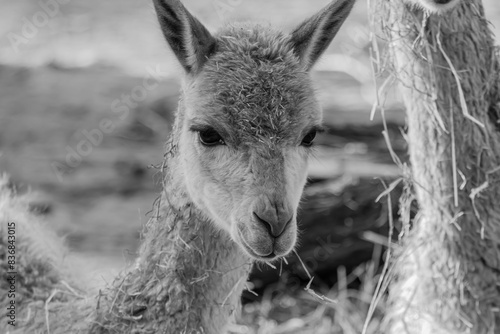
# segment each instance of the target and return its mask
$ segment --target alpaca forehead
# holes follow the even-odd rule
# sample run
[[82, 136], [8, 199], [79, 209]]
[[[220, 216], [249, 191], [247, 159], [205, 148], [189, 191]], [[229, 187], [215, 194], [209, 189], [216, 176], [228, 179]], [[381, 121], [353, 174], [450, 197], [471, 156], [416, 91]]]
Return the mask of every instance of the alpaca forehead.
[[223, 28], [213, 36], [217, 39], [216, 46], [215, 56], [220, 55], [224, 58], [233, 58], [234, 61], [260, 60], [264, 60], [293, 63], [297, 65], [300, 63], [299, 58], [294, 53], [292, 44], [290, 42], [290, 36], [274, 28], [267, 24], [249, 23], [234, 23]]
[[298, 83], [294, 84], [293, 79], [287, 80], [281, 75], [274, 73], [253, 71], [251, 77], [246, 77], [242, 80], [230, 80], [219, 82], [206, 82], [204, 95], [210, 97], [203, 100], [202, 104], [195, 112], [198, 118], [204, 119], [213, 126], [217, 124], [226, 128], [226, 132], [230, 132], [244, 141], [262, 141], [266, 139], [281, 139], [290, 136], [293, 132], [300, 134], [305, 128], [321, 124], [321, 110], [309, 85]]
[[302, 132], [305, 127], [318, 124], [321, 120], [321, 112], [315, 97], [309, 74], [301, 68], [299, 61], [288, 44], [288, 37], [267, 27], [244, 26], [230, 28], [219, 35], [217, 51], [207, 62], [197, 81], [197, 88], [203, 96], [205, 102], [199, 113], [225, 124], [243, 140], [282, 139], [294, 131]]

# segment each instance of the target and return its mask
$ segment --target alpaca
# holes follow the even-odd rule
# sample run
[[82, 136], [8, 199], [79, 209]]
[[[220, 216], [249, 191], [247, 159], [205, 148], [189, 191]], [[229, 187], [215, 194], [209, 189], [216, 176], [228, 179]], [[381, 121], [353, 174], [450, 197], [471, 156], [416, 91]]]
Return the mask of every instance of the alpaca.
[[[66, 252], [62, 241], [54, 232], [47, 228], [40, 222], [40, 218], [29, 211], [29, 196], [20, 196], [10, 187], [7, 175], [0, 175], [0, 262], [2, 277], [0, 284], [0, 304], [2, 311], [2, 315], [7, 315], [0, 323], [0, 332], [5, 333], [16, 328], [19, 323], [19, 309], [20, 305], [43, 303], [54, 289], [65, 290], [65, 284], [73, 284], [68, 268], [64, 263], [64, 256]], [[11, 326], [7, 321], [11, 321], [16, 327]], [[11, 300], [16, 303], [11, 306]], [[15, 271], [16, 275], [10, 273]]]
[[402, 249], [395, 263], [396, 280], [390, 287], [390, 308], [387, 315], [388, 333], [498, 333], [500, 322], [500, 238], [500, 184], [498, 180], [500, 161], [500, 64], [492, 35], [480, 0], [436, 2], [436, 6], [425, 0], [407, 0], [406, 4], [397, 0], [380, 0], [376, 11], [386, 31], [389, 52], [405, 103], [408, 123], [408, 140], [414, 192], [420, 210], [413, 223], [413, 229], [404, 240]]
[[[314, 94], [309, 71], [331, 42], [352, 9], [355, 0], [336, 0], [287, 35], [267, 26], [247, 23], [230, 25], [213, 35], [176, 0], [155, 0], [154, 4], [164, 36], [185, 72], [183, 87], [172, 135], [167, 145], [164, 166], [163, 192], [155, 215], [146, 226], [138, 258], [134, 266], [117, 278], [106, 291], [101, 291], [96, 302], [65, 286], [59, 288], [62, 294], [51, 294], [50, 303], [24, 306], [24, 329], [51, 328], [51, 333], [193, 333], [220, 334], [240, 306], [240, 297], [253, 261], [273, 261], [287, 255], [295, 246], [297, 235], [296, 213], [307, 176], [307, 162], [316, 133], [321, 129], [322, 113]], [[81, 324], [87, 318], [91, 324], [88, 328]]]

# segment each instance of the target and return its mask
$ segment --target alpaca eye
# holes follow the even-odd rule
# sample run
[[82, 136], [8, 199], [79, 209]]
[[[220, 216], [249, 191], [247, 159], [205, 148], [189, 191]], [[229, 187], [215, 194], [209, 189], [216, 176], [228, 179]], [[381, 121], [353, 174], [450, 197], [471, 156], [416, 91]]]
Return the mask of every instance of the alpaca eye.
[[308, 147], [312, 146], [313, 142], [314, 138], [315, 139], [317, 132], [316, 130], [311, 130], [302, 140], [301, 145], [304, 146]]
[[225, 143], [221, 136], [220, 136], [218, 132], [211, 128], [205, 130], [199, 131], [199, 139], [202, 144], [206, 146], [209, 146], [224, 145]]

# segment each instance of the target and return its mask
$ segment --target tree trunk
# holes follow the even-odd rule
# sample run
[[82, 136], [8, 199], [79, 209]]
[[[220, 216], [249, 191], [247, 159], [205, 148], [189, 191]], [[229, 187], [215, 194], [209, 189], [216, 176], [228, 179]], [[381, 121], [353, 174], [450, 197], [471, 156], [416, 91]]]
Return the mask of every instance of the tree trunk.
[[420, 210], [410, 234], [403, 240], [404, 247], [395, 264], [396, 278], [390, 291], [391, 307], [387, 314], [388, 333], [494, 333], [498, 326], [500, 299], [500, 156], [499, 62], [491, 32], [480, 0], [462, 1], [458, 8], [441, 16], [435, 15], [428, 16], [416, 8], [407, 6], [400, 0], [378, 2], [377, 15], [381, 18], [389, 43], [389, 54], [392, 61], [394, 74], [398, 78], [407, 110], [408, 136], [413, 185]]

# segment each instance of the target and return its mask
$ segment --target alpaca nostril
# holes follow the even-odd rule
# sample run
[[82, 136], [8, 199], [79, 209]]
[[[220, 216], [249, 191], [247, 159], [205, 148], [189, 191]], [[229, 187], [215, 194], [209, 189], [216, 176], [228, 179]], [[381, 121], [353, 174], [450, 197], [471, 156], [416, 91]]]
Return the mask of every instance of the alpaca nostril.
[[452, 1], [453, 0], [434, 0], [435, 3], [440, 4], [446, 4]]
[[257, 222], [260, 222], [266, 229], [269, 233], [269, 234], [274, 235], [273, 232], [273, 230], [271, 224], [257, 215], [254, 211], [253, 214]]
[[293, 215], [288, 221], [282, 221], [270, 222], [260, 217], [257, 213], [253, 212], [254, 218], [255, 216], [256, 221], [260, 222], [266, 229], [270, 235], [276, 238], [280, 236], [293, 219]]

